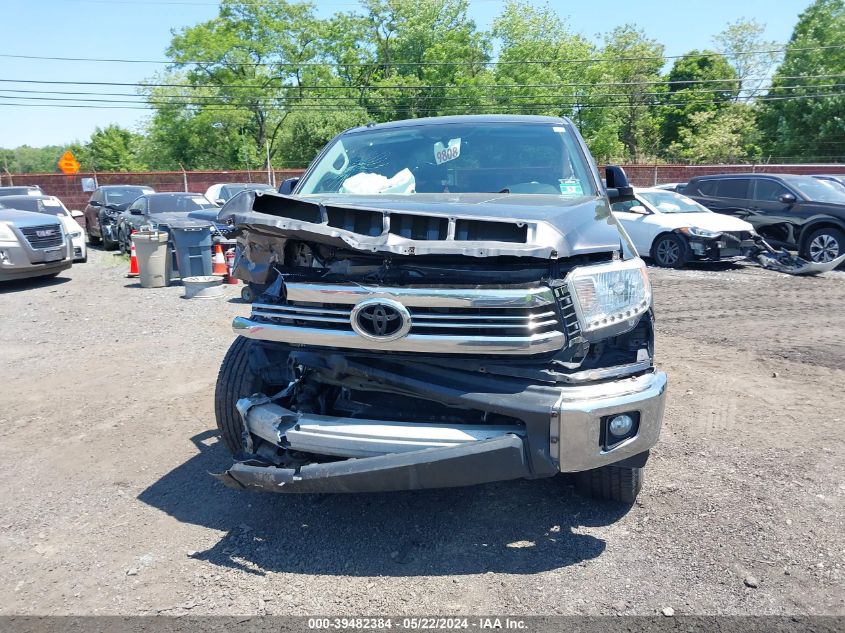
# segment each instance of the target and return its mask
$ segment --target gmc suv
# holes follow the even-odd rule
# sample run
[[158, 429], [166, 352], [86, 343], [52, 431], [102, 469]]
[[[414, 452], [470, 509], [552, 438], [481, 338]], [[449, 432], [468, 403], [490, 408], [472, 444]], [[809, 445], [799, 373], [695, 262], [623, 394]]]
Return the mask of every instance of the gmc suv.
[[735, 174], [715, 176], [692, 177], [682, 193], [716, 212], [732, 215], [748, 221], [763, 238], [773, 245], [798, 251], [801, 257], [817, 263], [831, 262], [845, 253], [845, 191], [835, 183], [809, 176], [770, 174]]
[[216, 387], [216, 418], [223, 440], [237, 459], [233, 467], [216, 477], [230, 487], [284, 492], [355, 492], [444, 487], [575, 472], [576, 489], [596, 497], [631, 503], [641, 489], [643, 466], [660, 433], [667, 378], [653, 366], [654, 336], [651, 290], [645, 266], [610, 212], [610, 200], [629, 200], [634, 195], [621, 168], [608, 166], [605, 185], [579, 133], [567, 118], [505, 116], [461, 116], [405, 121], [354, 128], [332, 140], [299, 181], [285, 184], [292, 195], [246, 191], [225, 204], [218, 219], [232, 222], [240, 247], [234, 273], [251, 284], [258, 294], [250, 316], [234, 319], [235, 339], [223, 362]]

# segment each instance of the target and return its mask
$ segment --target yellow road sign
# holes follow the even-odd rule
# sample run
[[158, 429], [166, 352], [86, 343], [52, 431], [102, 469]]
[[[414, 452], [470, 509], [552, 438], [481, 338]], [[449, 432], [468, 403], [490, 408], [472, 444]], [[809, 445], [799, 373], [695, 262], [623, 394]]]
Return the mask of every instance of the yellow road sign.
[[67, 150], [60, 158], [57, 164], [59, 169], [66, 175], [70, 175], [78, 173], [80, 168], [80, 164], [71, 151]]

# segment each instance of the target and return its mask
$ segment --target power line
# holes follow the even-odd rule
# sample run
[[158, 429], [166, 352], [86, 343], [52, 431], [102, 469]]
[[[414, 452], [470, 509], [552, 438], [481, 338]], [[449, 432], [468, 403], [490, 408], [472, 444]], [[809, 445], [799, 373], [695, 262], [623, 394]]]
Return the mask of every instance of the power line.
[[[270, 105], [298, 100], [305, 101], [330, 101], [338, 103], [359, 103], [358, 99], [392, 101], [394, 97], [387, 95], [359, 95], [354, 97], [341, 95], [318, 95], [254, 99], [238, 102], [244, 106], [259, 104]], [[553, 98], [578, 99], [579, 100], [629, 96], [629, 93], [586, 92], [580, 95], [566, 94], [514, 94], [486, 92], [481, 97], [492, 98], [505, 98], [515, 100]], [[0, 93], [58, 95], [73, 95], [86, 97], [119, 96], [132, 97], [144, 103], [148, 96], [135, 93], [121, 92], [94, 92], [14, 89], [0, 88]], [[179, 104], [181, 100], [191, 100], [190, 104], [199, 105], [203, 103], [233, 105], [238, 103], [237, 98], [225, 95], [156, 94], [153, 98], [165, 100], [167, 104]], [[816, 90], [843, 87], [845, 83], [807, 85], [803, 84], [777, 86], [778, 90], [812, 89]], [[463, 96], [448, 94], [436, 97], [438, 102], [447, 102], [474, 99], [480, 95], [475, 94]], [[654, 96], [672, 99], [680, 93], [662, 92], [639, 92], [637, 97]], [[714, 90], [688, 89], [681, 93], [684, 97], [700, 94], [712, 94]], [[673, 106], [688, 103], [686, 99], [679, 101], [672, 101]], [[754, 97], [739, 96], [740, 99], [764, 98], [765, 94]], [[502, 86], [490, 85], [494, 91]]]
[[[314, 90], [332, 91], [339, 90], [350, 90], [354, 91], [386, 89], [419, 90], [442, 89], [457, 90], [474, 90], [496, 88], [533, 88], [635, 86], [680, 84], [687, 85], [721, 83], [739, 83], [738, 78], [688, 80], [677, 81], [661, 80], [598, 82], [561, 82], [557, 83], [503, 84], [496, 83], [458, 86], [453, 84], [383, 85], [379, 84], [357, 85], [301, 85], [285, 84], [275, 87], [279, 89]], [[265, 89], [269, 86], [259, 84], [206, 84], [106, 82], [20, 79], [0, 78], [0, 83], [59, 85], [102, 86], [145, 88], [212, 89]], [[845, 73], [829, 73], [825, 74], [777, 77], [780, 80], [836, 79], [845, 77]], [[766, 79], [767, 78], [746, 78], [746, 82]]]
[[65, 57], [10, 54], [0, 54], [0, 58], [74, 62], [150, 64], [184, 66], [189, 65], [212, 65], [221, 64], [229, 66], [283, 68], [322, 67], [366, 67], [449, 66], [497, 66], [550, 65], [573, 63], [595, 63], [625, 61], [644, 61], [673, 60], [691, 58], [748, 56], [799, 51], [813, 51], [845, 48], [844, 44], [809, 47], [797, 47], [738, 52], [732, 54], [712, 52], [706, 53], [691, 53], [676, 55], [628, 56], [565, 59], [555, 60], [532, 60], [462, 61], [396, 62], [388, 64], [379, 61], [365, 62], [239, 62], [229, 62], [222, 60], [162, 60], [111, 58]]
[[[16, 103], [0, 102], [3, 106], [110, 109], [156, 110], [159, 105], [178, 105], [202, 107], [210, 111], [243, 111], [240, 107], [225, 104], [169, 103], [150, 103], [142, 106], [139, 101], [65, 99], [46, 97], [26, 97], [0, 96], [0, 99], [15, 99], [48, 101], [52, 103]], [[549, 103], [534, 103], [520, 104], [516, 107], [499, 104], [474, 104], [461, 107], [451, 106], [442, 109], [453, 114], [468, 113], [508, 113], [570, 108], [582, 109], [633, 108], [655, 108], [671, 106], [671, 103], [630, 103], [624, 102], [594, 103], [565, 102], [558, 101]], [[840, 97], [845, 96], [845, 92], [799, 95], [758, 97], [756, 101], [777, 101]], [[347, 112], [350, 104], [325, 105], [295, 104], [288, 111]], [[423, 106], [371, 106], [366, 110], [373, 111], [381, 110], [390, 113], [416, 113], [427, 109]], [[692, 100], [687, 103], [700, 105], [725, 103], [723, 101]], [[136, 104], [134, 105], [91, 105], [104, 103], [113, 104]], [[72, 101], [81, 103], [66, 103], [56, 104], [57, 101]]]

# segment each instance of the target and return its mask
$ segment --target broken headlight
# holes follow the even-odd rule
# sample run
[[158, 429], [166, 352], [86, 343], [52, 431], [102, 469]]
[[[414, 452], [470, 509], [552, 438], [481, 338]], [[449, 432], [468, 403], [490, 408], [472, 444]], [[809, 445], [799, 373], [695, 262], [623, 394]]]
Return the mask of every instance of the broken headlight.
[[677, 230], [688, 236], [694, 237], [707, 238], [715, 238], [722, 234], [721, 233], [695, 227], [683, 227]]
[[581, 326], [581, 330], [584, 335], [588, 335], [592, 332], [600, 332], [602, 337], [620, 334], [629, 330], [635, 326], [639, 316], [648, 310], [651, 304], [651, 289], [644, 262], [639, 257], [624, 261], [616, 261], [606, 264], [578, 267], [572, 270], [566, 278]]

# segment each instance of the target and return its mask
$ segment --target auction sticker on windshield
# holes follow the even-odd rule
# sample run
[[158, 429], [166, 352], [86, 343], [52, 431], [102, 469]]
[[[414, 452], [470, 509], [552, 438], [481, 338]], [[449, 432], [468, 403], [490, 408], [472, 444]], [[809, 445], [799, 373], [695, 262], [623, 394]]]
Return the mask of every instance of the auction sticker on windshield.
[[434, 148], [435, 161], [437, 165], [456, 159], [460, 156], [461, 144], [461, 138], [456, 138], [454, 139], [450, 139], [447, 146], [444, 146], [442, 142], [435, 143]]
[[583, 195], [583, 189], [579, 179], [559, 179], [559, 186], [561, 195], [567, 197], [577, 197]]

